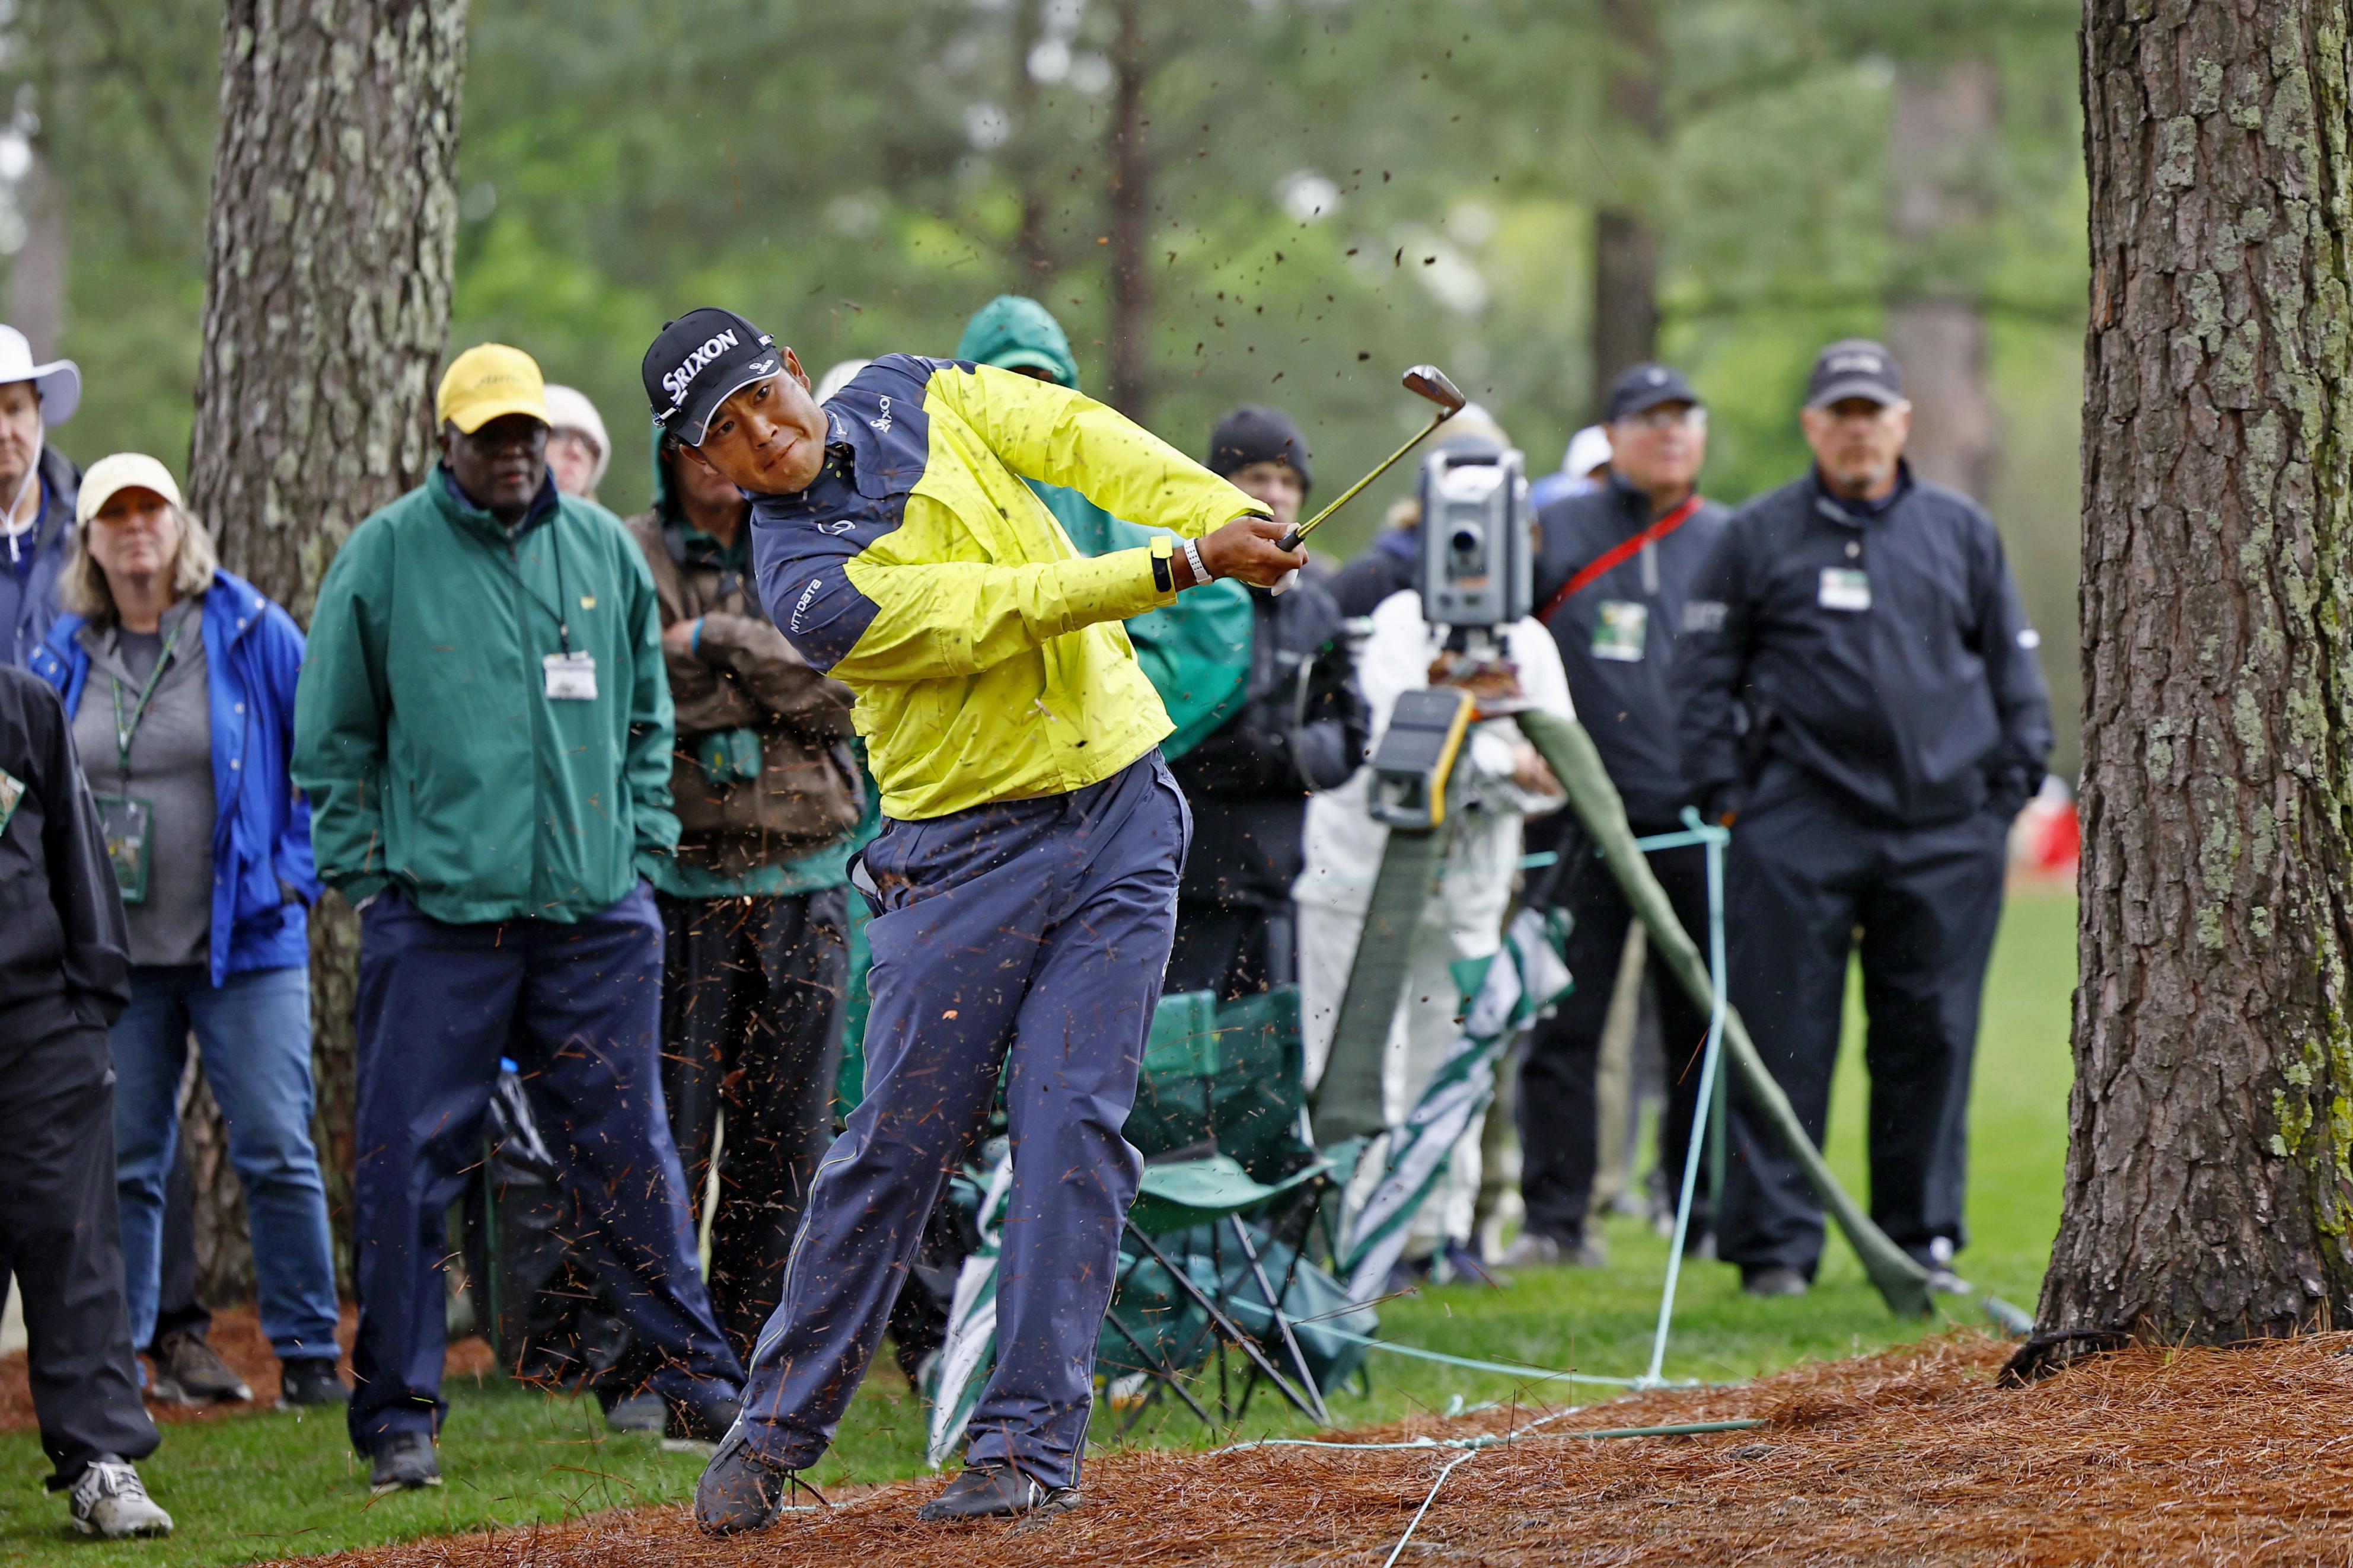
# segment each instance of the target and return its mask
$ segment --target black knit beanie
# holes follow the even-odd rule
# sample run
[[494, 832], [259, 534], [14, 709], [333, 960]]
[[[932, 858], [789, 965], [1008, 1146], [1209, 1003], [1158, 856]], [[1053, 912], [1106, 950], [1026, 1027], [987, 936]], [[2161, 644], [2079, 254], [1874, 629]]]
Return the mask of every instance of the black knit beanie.
[[1207, 467], [1220, 477], [1228, 477], [1255, 463], [1271, 461], [1289, 464], [1300, 476], [1303, 492], [1313, 488], [1308, 445], [1295, 423], [1281, 410], [1261, 405], [1244, 405], [1227, 416], [1214, 429]]

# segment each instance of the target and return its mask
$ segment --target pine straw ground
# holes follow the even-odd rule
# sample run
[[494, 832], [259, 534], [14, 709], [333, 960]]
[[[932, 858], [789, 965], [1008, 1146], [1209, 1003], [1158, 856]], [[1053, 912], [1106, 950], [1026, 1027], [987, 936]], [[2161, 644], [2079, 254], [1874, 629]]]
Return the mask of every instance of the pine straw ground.
[[[1575, 1563], [2344, 1564], [2353, 1556], [2353, 1333], [2224, 1350], [2134, 1350], [2088, 1361], [2022, 1391], [1995, 1387], [2006, 1344], [1963, 1332], [1876, 1356], [1805, 1366], [1736, 1390], [1652, 1393], [1584, 1409], [1455, 1467], [1399, 1559], [1400, 1563]], [[1229, 1454], [1129, 1452], [1090, 1462], [1087, 1509], [1033, 1525], [919, 1526], [912, 1510], [937, 1481], [891, 1486], [730, 1542], [704, 1541], [680, 1507], [597, 1516], [537, 1533], [447, 1538], [324, 1560], [345, 1568], [638, 1568], [655, 1563], [952, 1568], [1046, 1562], [1094, 1564], [1380, 1564], [1456, 1450], [1356, 1453], [1264, 1447]], [[1763, 1428], [1706, 1436], [1578, 1442], [1568, 1430], [1764, 1416]], [[1521, 1430], [1540, 1413], [1524, 1406], [1356, 1436], [1384, 1439]]]

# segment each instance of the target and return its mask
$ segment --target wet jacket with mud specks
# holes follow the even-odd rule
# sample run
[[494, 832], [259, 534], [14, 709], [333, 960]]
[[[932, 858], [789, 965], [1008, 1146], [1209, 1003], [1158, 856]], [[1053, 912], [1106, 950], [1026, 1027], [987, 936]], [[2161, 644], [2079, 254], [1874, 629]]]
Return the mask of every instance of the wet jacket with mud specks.
[[1879, 504], [1843, 503], [1828, 495], [1815, 473], [1743, 505], [1693, 585], [1674, 672], [1685, 763], [1695, 788], [1715, 811], [1736, 806], [1770, 758], [1792, 763], [1873, 820], [1902, 827], [1954, 820], [1987, 807], [2012, 816], [2041, 783], [2052, 736], [2048, 694], [2036, 653], [2041, 639], [2028, 623], [1992, 519], [1965, 494], [1912, 478], [1906, 468], [1895, 492]]
[[[613, 513], [546, 486], [513, 531], [466, 499], [438, 464], [424, 484], [363, 521], [336, 556], [321, 590], [297, 696], [293, 779], [311, 797], [318, 875], [356, 902], [396, 880], [431, 918], [456, 924], [527, 918], [569, 922], [605, 909], [633, 889], [641, 856], [668, 853], [679, 836], [669, 792], [673, 724], [654, 585], [638, 545]], [[550, 699], [545, 660], [568, 647], [594, 659], [595, 694], [590, 700]]]
[[[1129, 618], [1124, 625], [1140, 666], [1157, 691], [1174, 730], [1161, 748], [1172, 763], [1230, 720], [1245, 702], [1252, 664], [1250, 590], [1238, 581], [1226, 580], [1188, 589], [1175, 603]], [[1082, 391], [1078, 366], [1061, 326], [1042, 305], [1023, 296], [998, 296], [975, 314], [958, 342], [954, 359], [1008, 369], [1033, 368], [1049, 374], [1057, 385]], [[1081, 555], [1096, 556], [1148, 543], [1151, 532], [1113, 516], [1074, 489], [1033, 479], [1029, 481]]]
[[754, 498], [754, 552], [761, 591], [771, 617], [811, 665], [849, 685], [886, 817], [922, 821], [992, 801], [1063, 794], [1111, 777], [1154, 748], [1172, 727], [1119, 622], [1175, 600], [1157, 582], [1148, 548], [1082, 558], [1024, 479], [1070, 485], [1121, 519], [1195, 538], [1264, 507], [1115, 412], [1078, 394], [1008, 370], [896, 353], [876, 360], [823, 406], [831, 425], [824, 469], [804, 492]]

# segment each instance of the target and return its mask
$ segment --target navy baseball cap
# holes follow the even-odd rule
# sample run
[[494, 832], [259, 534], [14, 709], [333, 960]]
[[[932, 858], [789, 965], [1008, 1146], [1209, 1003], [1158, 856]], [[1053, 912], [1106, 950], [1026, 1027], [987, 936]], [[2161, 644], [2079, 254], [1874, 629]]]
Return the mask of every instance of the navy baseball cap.
[[1679, 402], [1697, 405], [1701, 401], [1683, 374], [1672, 367], [1656, 363], [1640, 363], [1624, 372], [1612, 384], [1606, 401], [1603, 423], [1613, 423], [1666, 403]]
[[1894, 357], [1885, 346], [1871, 340], [1852, 339], [1833, 342], [1820, 353], [1808, 379], [1805, 406], [1819, 409], [1846, 399], [1861, 397], [1883, 406], [1904, 401], [1902, 374]]
[[645, 355], [641, 374], [654, 419], [670, 435], [688, 446], [700, 446], [719, 406], [736, 391], [780, 372], [784, 363], [772, 338], [740, 315], [716, 308], [699, 308], [666, 324]]

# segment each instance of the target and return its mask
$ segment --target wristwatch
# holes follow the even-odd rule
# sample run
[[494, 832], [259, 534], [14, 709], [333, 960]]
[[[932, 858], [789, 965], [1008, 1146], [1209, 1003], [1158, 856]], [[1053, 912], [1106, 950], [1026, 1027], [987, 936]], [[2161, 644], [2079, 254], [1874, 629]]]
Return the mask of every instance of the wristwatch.
[[1212, 576], [1206, 567], [1196, 541], [1187, 537], [1183, 542], [1183, 546], [1194, 576], [1194, 586], [1205, 585], [1212, 580]]
[[1173, 544], [1170, 535], [1155, 535], [1150, 542], [1150, 558], [1155, 589], [1162, 593], [1173, 593], [1175, 589], [1173, 578]]

